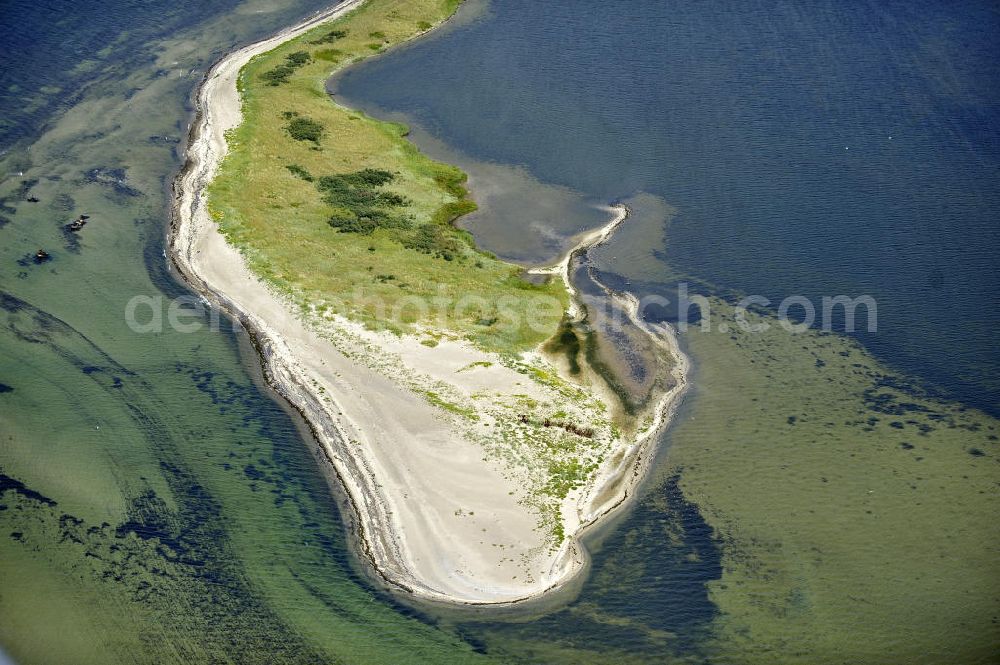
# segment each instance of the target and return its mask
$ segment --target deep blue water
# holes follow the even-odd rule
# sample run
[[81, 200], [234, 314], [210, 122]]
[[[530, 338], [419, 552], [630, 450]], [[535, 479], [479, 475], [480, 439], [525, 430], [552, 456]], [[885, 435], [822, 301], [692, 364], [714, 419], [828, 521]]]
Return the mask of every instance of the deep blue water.
[[209, 0], [202, 2], [140, 2], [125, 0], [105, 2], [74, 2], [70, 0], [47, 0], [40, 2], [5, 1], [0, 3], [0, 23], [3, 27], [4, 43], [0, 51], [0, 150], [7, 150], [12, 143], [35, 135], [52, 114], [70, 107], [80, 100], [81, 89], [86, 85], [121, 73], [123, 64], [137, 67], [150, 63], [157, 53], [150, 46], [159, 38], [173, 35], [187, 27], [234, 8], [240, 0]]
[[1000, 356], [995, 349], [1000, 273], [996, 270], [1000, 215], [1000, 13], [991, 2], [690, 2], [581, 0], [573, 3], [496, 0], [482, 18], [350, 71], [338, 84], [349, 101], [374, 109], [403, 111], [422, 127], [473, 158], [526, 166], [537, 178], [611, 201], [644, 191], [658, 196], [677, 209], [667, 234], [662, 279], [683, 275], [722, 289], [764, 295], [776, 302], [789, 295], [823, 296], [871, 294], [878, 302], [878, 332], [861, 338], [881, 358], [971, 404], [1000, 413]]

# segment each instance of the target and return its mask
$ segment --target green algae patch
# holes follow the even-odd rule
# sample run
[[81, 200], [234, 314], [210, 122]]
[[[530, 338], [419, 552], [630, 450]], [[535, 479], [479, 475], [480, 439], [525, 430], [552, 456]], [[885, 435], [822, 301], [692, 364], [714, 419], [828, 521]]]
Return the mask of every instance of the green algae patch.
[[537, 286], [523, 281], [518, 268], [477, 249], [470, 235], [454, 226], [455, 219], [476, 209], [465, 188], [466, 175], [457, 168], [430, 160], [405, 138], [409, 129], [397, 123], [381, 122], [336, 104], [325, 91], [325, 82], [337, 69], [408, 40], [451, 15], [459, 2], [434, 0], [371, 0], [341, 19], [323, 25], [250, 61], [241, 72], [238, 87], [242, 97], [244, 122], [228, 135], [229, 151], [209, 189], [209, 206], [227, 240], [241, 251], [254, 273], [295, 301], [303, 312], [322, 302], [325, 309], [372, 327], [410, 333], [419, 328], [448, 330], [486, 350], [517, 353], [537, 346], [555, 333], [569, 297], [558, 279]]
[[[1000, 582], [995, 574], [999, 540], [994, 522], [1000, 503], [997, 493], [1000, 424], [988, 415], [938, 399], [879, 364], [856, 343], [841, 336], [814, 332], [791, 334], [771, 320], [748, 314], [751, 323], [770, 322], [772, 329], [761, 333], [740, 332], [729, 306], [713, 300], [713, 332], [691, 331], [686, 337], [699, 366], [690, 418], [681, 418], [671, 436], [668, 473], [679, 473], [681, 490], [700, 509], [723, 548], [723, 577], [709, 584], [710, 596], [720, 611], [709, 648], [723, 662], [827, 663], [832, 653], [845, 662], [986, 662], [1000, 635], [995, 619], [1000, 608]], [[729, 332], [718, 332], [719, 323], [727, 323]]]

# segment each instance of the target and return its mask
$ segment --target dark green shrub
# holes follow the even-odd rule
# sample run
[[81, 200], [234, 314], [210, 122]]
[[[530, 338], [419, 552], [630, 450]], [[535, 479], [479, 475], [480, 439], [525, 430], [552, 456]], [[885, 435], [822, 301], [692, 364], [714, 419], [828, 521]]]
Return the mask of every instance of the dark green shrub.
[[350, 208], [365, 207], [392, 207], [408, 205], [409, 201], [404, 197], [393, 192], [381, 192], [374, 189], [390, 182], [394, 177], [390, 172], [373, 169], [365, 169], [357, 172], [332, 176], [322, 176], [317, 183], [317, 188], [324, 193], [324, 200], [331, 205]]
[[441, 258], [448, 261], [454, 260], [460, 253], [459, 245], [449, 233], [446, 228], [433, 223], [421, 225], [411, 236], [403, 240], [403, 245], [409, 249]]
[[269, 86], [277, 86], [287, 82], [290, 75], [294, 72], [294, 68], [287, 65], [281, 65], [262, 74], [261, 77]]
[[393, 180], [395, 176], [390, 172], [385, 170], [367, 168], [345, 176], [352, 180], [372, 187], [381, 186], [387, 184]]
[[313, 182], [314, 180], [313, 176], [304, 168], [296, 164], [292, 164], [285, 167], [294, 175], [308, 182]]
[[306, 51], [298, 51], [285, 56], [289, 64], [297, 68], [307, 64], [310, 60], [310, 54]]
[[316, 182], [317, 189], [322, 193], [324, 202], [335, 208], [336, 212], [328, 220], [329, 225], [341, 232], [368, 235], [376, 229], [410, 229], [413, 221], [407, 216], [394, 213], [390, 210], [408, 205], [408, 199], [396, 193], [376, 190], [394, 180], [394, 175], [389, 171], [367, 168], [351, 173], [320, 177]]
[[307, 117], [295, 117], [291, 121], [285, 128], [293, 139], [303, 141], [311, 141], [318, 144], [324, 130], [323, 126], [319, 123]]
[[346, 36], [349, 33], [345, 30], [331, 30], [323, 36], [315, 40], [310, 41], [310, 44], [318, 45], [321, 44], [331, 43]]
[[328, 224], [342, 233], [355, 233], [363, 235], [369, 235], [377, 229], [406, 229], [411, 226], [411, 222], [408, 218], [397, 215], [390, 215], [382, 211], [374, 209], [366, 209], [353, 214], [340, 212], [333, 215], [328, 219]]
[[299, 51], [286, 56], [286, 62], [273, 69], [261, 74], [261, 78], [267, 82], [269, 86], [276, 86], [286, 83], [291, 74], [298, 68], [306, 64], [310, 61], [310, 56], [308, 52], [304, 51]]
[[361, 218], [345, 215], [333, 215], [328, 221], [329, 225], [343, 233], [356, 233], [362, 235], [370, 235], [378, 226], [374, 221], [369, 218]]

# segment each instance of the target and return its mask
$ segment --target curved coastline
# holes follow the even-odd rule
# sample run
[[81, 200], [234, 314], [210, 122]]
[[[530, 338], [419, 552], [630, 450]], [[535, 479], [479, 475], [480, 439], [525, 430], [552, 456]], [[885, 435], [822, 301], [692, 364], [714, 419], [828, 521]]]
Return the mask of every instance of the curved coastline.
[[[252, 337], [270, 386], [303, 415], [345, 489], [355, 513], [360, 548], [378, 576], [391, 585], [423, 599], [467, 605], [509, 605], [530, 600], [562, 587], [585, 568], [586, 557], [578, 540], [587, 529], [628, 501], [654, 456], [656, 436], [667, 426], [687, 386], [687, 362], [669, 325], [647, 324], [638, 315], [638, 303], [628, 294], [605, 291], [623, 305], [631, 321], [676, 360], [672, 369], [675, 384], [656, 400], [652, 423], [599, 469], [596, 480], [570, 502], [573, 507], [564, 542], [548, 560], [547, 576], [521, 593], [483, 591], [476, 597], [443, 588], [421, 576], [408, 543], [398, 530], [400, 503], [385, 491], [386, 471], [353, 437], [364, 414], [353, 413], [346, 402], [325, 398], [316, 391], [316, 378], [324, 369], [304, 357], [303, 350], [320, 349], [329, 344], [249, 271], [241, 254], [225, 241], [207, 211], [206, 190], [227, 151], [225, 133], [241, 121], [240, 96], [235, 85], [240, 71], [249, 59], [361, 5], [364, 0], [347, 0], [267, 39], [227, 54], [208, 71], [196, 93], [196, 114], [189, 133], [183, 167], [174, 182], [174, 201], [169, 238], [171, 260], [186, 283], [206, 300], [239, 321]], [[531, 271], [561, 275], [571, 296], [570, 317], [578, 316], [583, 306], [569, 280], [574, 257], [583, 257], [588, 249], [607, 241], [629, 213], [622, 205], [608, 225], [586, 235], [555, 267]]]

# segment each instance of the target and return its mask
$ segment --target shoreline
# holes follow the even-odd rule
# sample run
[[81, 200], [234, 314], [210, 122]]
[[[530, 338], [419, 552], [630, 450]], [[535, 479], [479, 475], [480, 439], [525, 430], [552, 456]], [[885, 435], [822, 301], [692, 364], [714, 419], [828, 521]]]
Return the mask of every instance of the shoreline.
[[[266, 382], [302, 415], [335, 471], [353, 507], [360, 548], [378, 576], [388, 584], [422, 599], [460, 605], [510, 605], [526, 602], [562, 587], [584, 569], [586, 562], [579, 539], [588, 528], [629, 500], [655, 455], [651, 442], [668, 424], [686, 387], [687, 362], [670, 328], [640, 322], [628, 294], [607, 293], [624, 303], [631, 319], [676, 359], [672, 371], [678, 383], [657, 400], [653, 424], [638, 434], [630, 445], [616, 453], [617, 462], [603, 465], [589, 489], [562, 502], [575, 521], [556, 552], [534, 556], [547, 566], [533, 585], [502, 583], [496, 575], [485, 583], [470, 572], [454, 570], [428, 580], [429, 560], [438, 557], [434, 547], [447, 544], [484, 570], [486, 557], [454, 533], [455, 529], [406, 505], [407, 493], [395, 497], [385, 487], [413, 481], [419, 461], [386, 445], [413, 435], [413, 431], [434, 426], [431, 410], [366, 368], [335, 351], [329, 339], [296, 314], [249, 271], [241, 254], [224, 240], [207, 211], [205, 192], [226, 153], [225, 132], [241, 122], [241, 104], [236, 82], [243, 64], [312, 28], [357, 8], [364, 0], [347, 0], [275, 35], [225, 55], [208, 71], [195, 93], [196, 113], [189, 132], [184, 165], [173, 182], [174, 201], [169, 235], [170, 259], [188, 286], [206, 300], [239, 321], [248, 332], [260, 358]], [[475, 495], [486, 506], [494, 505], [498, 532], [514, 539], [534, 529], [524, 521], [525, 507], [511, 505], [512, 483], [497, 469], [488, 486], [491, 494]], [[571, 316], [580, 310], [568, 273], [573, 258], [606, 241], [629, 214], [625, 207], [605, 226], [584, 236], [551, 271], [559, 270], [569, 291]], [[394, 341], [370, 335], [366, 338], [380, 353], [398, 346], [401, 353], [421, 352]], [[455, 480], [484, 472], [482, 462], [471, 460], [452, 470]], [[448, 343], [447, 359], [480, 357], [456, 343]], [[449, 440], [447, 454], [478, 455], [465, 442]], [[385, 423], [377, 416], [392, 413], [401, 423]], [[372, 391], [377, 397], [360, 399], [352, 393]], [[455, 433], [437, 427], [436, 434], [444, 438]], [[536, 544], [518, 541], [529, 552]], [[421, 469], [435, 471], [433, 460]]]

